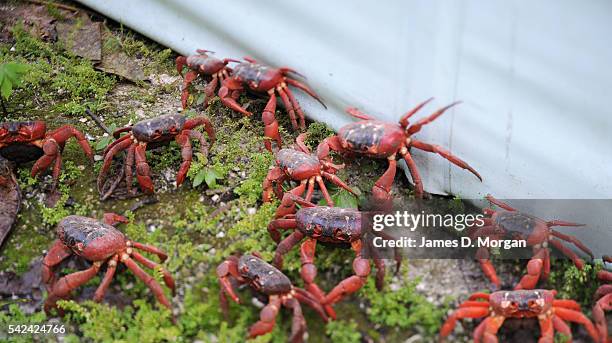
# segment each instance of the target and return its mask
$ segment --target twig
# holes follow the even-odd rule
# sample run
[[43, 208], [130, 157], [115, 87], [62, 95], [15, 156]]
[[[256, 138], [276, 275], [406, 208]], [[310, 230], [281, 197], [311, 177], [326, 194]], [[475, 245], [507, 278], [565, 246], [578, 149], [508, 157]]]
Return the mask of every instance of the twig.
[[40, 5], [47, 5], [59, 8], [70, 11], [78, 12], [81, 10], [77, 8], [72, 6], [71, 6], [50, 1], [38, 0], [25, 0], [29, 2]]
[[100, 128], [108, 134], [112, 136], [113, 132], [102, 122], [100, 118], [93, 113], [91, 112], [89, 108], [88, 107], [85, 111], [87, 115], [89, 115], [96, 123]]

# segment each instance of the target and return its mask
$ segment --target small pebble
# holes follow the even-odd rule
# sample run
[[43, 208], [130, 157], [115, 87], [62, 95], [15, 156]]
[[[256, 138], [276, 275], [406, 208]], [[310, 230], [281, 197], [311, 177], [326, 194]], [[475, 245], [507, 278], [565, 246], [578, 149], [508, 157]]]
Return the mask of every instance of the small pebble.
[[257, 211], [256, 208], [248, 208], [247, 210], [247, 214], [250, 215], [254, 215], [256, 212]]
[[222, 232], [217, 233], [216, 238], [221, 238], [225, 237], [225, 232], [221, 231]]
[[211, 200], [214, 202], [215, 202], [219, 201], [220, 197], [218, 194], [216, 194], [212, 196]]

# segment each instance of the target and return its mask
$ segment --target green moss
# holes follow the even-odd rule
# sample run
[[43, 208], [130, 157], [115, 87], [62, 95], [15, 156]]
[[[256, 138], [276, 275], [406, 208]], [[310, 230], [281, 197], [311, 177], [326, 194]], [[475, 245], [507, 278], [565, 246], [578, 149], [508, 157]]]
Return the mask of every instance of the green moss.
[[52, 102], [52, 112], [62, 112], [70, 116], [84, 115], [86, 107], [95, 112], [104, 109], [108, 104], [105, 97], [115, 85], [116, 79], [104, 73], [96, 71], [90, 61], [78, 58], [69, 52], [33, 37], [20, 25], [16, 25], [12, 31], [15, 42], [14, 47], [7, 44], [0, 44], [0, 61], [16, 61], [30, 65], [30, 70], [23, 80], [24, 88], [16, 93], [16, 98], [10, 104], [13, 108], [19, 105], [26, 108], [34, 107], [41, 103]]
[[602, 268], [601, 262], [594, 264], [585, 264], [583, 269], [579, 270], [570, 260], [554, 260], [554, 267], [551, 272], [547, 282], [547, 289], [553, 289], [558, 290], [557, 299], [572, 299], [577, 301], [583, 305], [586, 311], [589, 311], [592, 306], [592, 302], [593, 296], [600, 283], [597, 278], [597, 274]]
[[0, 340], [9, 343], [20, 343], [31, 342], [36, 337], [41, 334], [28, 334], [28, 333], [8, 335], [9, 325], [25, 325], [46, 324], [46, 315], [42, 312], [37, 312], [33, 314], [24, 314], [17, 304], [10, 304], [7, 311], [0, 311], [0, 325], [3, 329], [0, 333]]
[[307, 135], [305, 141], [306, 145], [313, 151], [315, 150], [319, 143], [323, 141], [326, 138], [331, 136], [335, 134], [335, 131], [326, 124], [321, 122], [313, 122], [308, 126]]
[[335, 320], [327, 323], [325, 330], [327, 335], [333, 342], [338, 343], [356, 343], [361, 342], [361, 334], [358, 330], [358, 327], [356, 322], [352, 320], [348, 321], [340, 320]]
[[[417, 326], [423, 329], [427, 334], [432, 336], [437, 333], [443, 321], [446, 310], [444, 307], [438, 307], [427, 301], [427, 299], [416, 291], [416, 286], [419, 282], [419, 279], [414, 280], [404, 279], [401, 286], [396, 291], [392, 291], [386, 288], [380, 293], [375, 286], [374, 281], [371, 277], [359, 294], [369, 301], [371, 306], [368, 312], [368, 317], [372, 322], [385, 325], [385, 326], [406, 329], [410, 328], [414, 330]], [[384, 284], [388, 285], [390, 280], [386, 280]]]

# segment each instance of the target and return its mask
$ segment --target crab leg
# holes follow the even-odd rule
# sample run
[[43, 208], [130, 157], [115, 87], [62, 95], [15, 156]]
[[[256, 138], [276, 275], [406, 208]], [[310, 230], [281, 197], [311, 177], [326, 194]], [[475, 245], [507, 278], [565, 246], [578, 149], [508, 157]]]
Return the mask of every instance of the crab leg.
[[58, 239], [53, 244], [49, 251], [45, 257], [42, 262], [42, 282], [47, 286], [48, 290], [51, 285], [55, 282], [55, 276], [53, 272], [53, 267], [57, 265], [72, 254], [72, 251], [66, 246]]
[[[184, 129], [187, 130], [191, 130], [199, 126], [203, 126], [209, 137], [210, 143], [211, 148], [216, 140], [216, 137], [214, 129], [209, 119], [204, 117], [197, 117], [195, 118], [189, 119], [185, 122]], [[202, 139], [198, 137], [201, 143]]]
[[391, 187], [395, 176], [396, 170], [396, 163], [395, 154], [388, 156], [389, 165], [387, 169], [383, 175], [377, 180], [372, 188], [372, 194], [376, 200], [387, 201], [391, 199], [391, 193], [390, 195]]
[[133, 194], [132, 186], [133, 180], [133, 169], [135, 161], [135, 151], [136, 145], [131, 144], [128, 149], [126, 158], [125, 159], [125, 174], [126, 186], [128, 194]]
[[132, 144], [132, 140], [124, 140], [119, 143], [111, 148], [105, 155], [104, 161], [97, 180], [99, 189], [102, 189], [101, 185], [102, 186], [113, 160], [113, 157], [119, 152], [128, 148]]
[[108, 260], [107, 265], [107, 269], [104, 277], [102, 281], [96, 291], [93, 298], [94, 302], [100, 302], [102, 301], [107, 290], [114, 276], [116, 269], [119, 257], [118, 255], [114, 255], [111, 259]]
[[358, 194], [354, 191], [345, 183], [339, 178], [335, 175], [324, 171], [321, 171], [321, 175], [336, 185], [346, 190], [356, 196], [358, 196]]
[[[456, 320], [464, 318], [480, 318], [489, 315], [489, 309], [482, 307], [473, 307], [471, 308], [460, 308], [450, 315], [442, 326], [440, 330], [440, 337], [441, 341], [453, 331], [456, 325]], [[486, 319], [494, 318], [490, 317]]]
[[262, 116], [262, 120], [265, 126], [264, 129], [264, 135], [269, 139], [264, 141], [265, 146], [268, 151], [272, 152], [271, 141], [275, 140], [277, 144], [279, 150], [282, 146], [281, 140], [278, 129], [279, 125], [275, 117], [276, 103], [276, 97], [274, 93], [274, 88], [269, 91], [270, 98], [266, 106], [263, 111]]
[[529, 289], [534, 289], [538, 282], [542, 273], [542, 268], [544, 264], [544, 259], [547, 258], [546, 248], [542, 248], [538, 250], [538, 251], [527, 264], [527, 274], [522, 277], [519, 283], [515, 286], [514, 290]]
[[[301, 242], [305, 235], [299, 231], [294, 231], [277, 245], [277, 248], [273, 260], [273, 265], [279, 269], [282, 269], [284, 255], [290, 251], [293, 247]], [[276, 242], [277, 236], [280, 241], [280, 235], [277, 228], [280, 227], [290, 229], [296, 226], [296, 222], [295, 219], [287, 220], [289, 219], [279, 219], [271, 222], [268, 228], [270, 234]], [[273, 235], [273, 231], [277, 233]]]
[[298, 101], [295, 98], [292, 92], [289, 88], [285, 86], [284, 90], [289, 98], [289, 99], [293, 105], [294, 108], [298, 115], [300, 121], [299, 125], [300, 129], [304, 130], [305, 128], [305, 116]]
[[554, 300], [553, 301], [553, 306], [557, 306], [566, 308], [571, 309], [577, 311], [581, 311], [581, 307], [576, 301], [568, 299], [556, 299]]
[[538, 342], [541, 343], [553, 343], [554, 341], [554, 332], [553, 321], [551, 316], [543, 316], [538, 318], [538, 320], [540, 327], [540, 336], [541, 336]]
[[181, 101], [182, 107], [184, 110], [187, 106], [187, 102], [189, 98], [189, 87], [193, 81], [197, 78], [198, 74], [196, 71], [190, 70], [185, 74], [183, 83], [182, 88]]
[[271, 201], [271, 194], [273, 191], [273, 183], [278, 183], [280, 179], [282, 179], [284, 175], [283, 171], [278, 167], [272, 167], [269, 171], [262, 185], [263, 191], [262, 199], [263, 203]]
[[314, 297], [314, 296], [307, 291], [298, 287], [294, 287], [295, 294], [294, 295], [297, 300], [304, 303], [310, 307], [326, 322], [330, 321], [329, 320], [328, 316], [324, 309], [318, 301]]
[[163, 290], [160, 285], [153, 277], [148, 274], [137, 265], [126, 253], [121, 256], [121, 261], [142, 281], [149, 287], [159, 302], [164, 306], [170, 310], [172, 310], [170, 303], [164, 294]]
[[[336, 318], [336, 314], [332, 306], [325, 301], [325, 294], [315, 282], [314, 280], [317, 274], [317, 269], [314, 263], [315, 253], [317, 242], [314, 238], [307, 238], [302, 244], [300, 248], [300, 259], [302, 264], [300, 274], [305, 284], [305, 289], [317, 299], [323, 306], [327, 314], [334, 319]], [[300, 233], [298, 230], [294, 233]]]
[[315, 177], [310, 177], [312, 178], [308, 179], [308, 186], [305, 198], [305, 200], [309, 202], [311, 201], [314, 190], [315, 182]]
[[48, 312], [55, 306], [56, 301], [67, 297], [73, 289], [77, 288], [86, 283], [91, 279], [96, 276], [100, 268], [101, 262], [95, 262], [90, 268], [67, 275], [57, 280], [52, 286], [44, 306], [45, 311]]
[[498, 277], [494, 266], [489, 258], [490, 257], [489, 250], [485, 247], [480, 247], [477, 251], [475, 258], [478, 260], [482, 270], [485, 275], [498, 290], [501, 285], [501, 283]]
[[467, 169], [472, 173], [482, 182], [482, 178], [479, 173], [468, 164], [445, 149], [440, 146], [426, 143], [413, 139], [410, 144], [411, 146], [421, 150], [439, 154], [441, 156], [457, 166], [463, 169]]
[[408, 167], [415, 187], [415, 194], [417, 198], [423, 198], [424, 188], [423, 183], [420, 174], [416, 165], [408, 149], [403, 146], [400, 150], [400, 155], [402, 156]]
[[250, 327], [248, 337], [249, 339], [268, 333], [272, 331], [275, 325], [276, 318], [280, 309], [282, 302], [278, 295], [270, 295], [268, 304], [260, 311], [260, 320], [258, 321]]
[[328, 108], [327, 107], [314, 91], [312, 91], [309, 87], [302, 83], [296, 80], [286, 77], [285, 80], [287, 84], [292, 85], [302, 90], [318, 101], [326, 110]]
[[299, 198], [299, 196], [303, 194], [307, 183], [299, 183], [301, 184], [290, 191], [284, 194], [280, 205], [277, 209], [275, 216], [277, 218], [281, 218], [286, 216], [295, 212], [295, 202], [296, 202], [295, 198]]
[[134, 251], [132, 251], [131, 255], [133, 259], [142, 264], [146, 267], [153, 270], [157, 272], [161, 272], [163, 276], [164, 282], [171, 291], [174, 296], [175, 294], [175, 284], [174, 280], [168, 271], [166, 270], [157, 263], [150, 260], [139, 253]]
[[[576, 238], [572, 236], [563, 234], [557, 231], [553, 230], [551, 230], [551, 234], [556, 237], [565, 241], [573, 244], [592, 258], [594, 258], [592, 251]], [[584, 226], [584, 224], [577, 224], [579, 225], [570, 225], [572, 226]]]
[[572, 336], [571, 329], [566, 322], [562, 320], [562, 319], [555, 315], [552, 316], [553, 329], [564, 335], [565, 341], [566, 342], [572, 342]]
[[233, 110], [241, 113], [246, 116], [251, 116], [252, 113], [243, 108], [236, 100], [238, 96], [237, 94], [242, 93], [243, 89], [240, 83], [230, 78], [228, 78], [222, 82], [222, 85], [219, 90], [218, 94], [220, 98], [222, 103]]
[[434, 99], [433, 97], [432, 97], [428, 99], [419, 104], [409, 111], [407, 112], [401, 117], [399, 122], [402, 127], [406, 127], [408, 124], [408, 119], [421, 109], [423, 107]]
[[[270, 222], [268, 226], [268, 231], [271, 237], [275, 242], [280, 243], [280, 234], [279, 229], [292, 229], [296, 228], [296, 219], [275, 219]], [[280, 263], [280, 266], [282, 266], [282, 259]], [[277, 254], [280, 252], [277, 248]], [[298, 243], [299, 241], [294, 244], [290, 246], [292, 246]], [[287, 252], [283, 252], [282, 255], [283, 255]], [[280, 249], [280, 244], [279, 247]]]
[[151, 253], [157, 255], [161, 262], [164, 262], [167, 258], [168, 257], [166, 253], [158, 248], [153, 246], [140, 243], [132, 241], [130, 241], [131, 246], [137, 249]]
[[148, 194], [154, 194], [154, 188], [152, 180], [150, 176], [150, 168], [146, 160], [146, 143], [139, 143], [135, 149], [135, 158], [137, 175], [137, 179], [143, 191]]
[[574, 263], [578, 269], [582, 270], [582, 269], [584, 265], [584, 261], [580, 258], [570, 249], [565, 246], [564, 246], [562, 242], [556, 239], [550, 239], [549, 242], [551, 244], [560, 251], [566, 256], [570, 258]]
[[45, 170], [55, 161], [57, 156], [61, 153], [60, 145], [53, 139], [46, 139], [43, 144], [42, 148], [44, 153], [35, 163], [32, 168], [31, 175], [33, 177]]
[[343, 149], [338, 137], [339, 136], [334, 136], [336, 135], [326, 138], [318, 145], [316, 154], [319, 160], [327, 160], [329, 156], [330, 149], [339, 152]]
[[593, 319], [596, 327], [599, 333], [600, 338], [600, 342], [605, 343], [608, 341], [608, 323], [606, 320], [604, 311], [612, 310], [612, 288], [608, 289], [611, 293], [609, 293], [597, 301], [592, 311], [593, 315]]
[[370, 273], [370, 265], [369, 260], [362, 257], [362, 242], [358, 240], [351, 243], [351, 247], [356, 255], [355, 259], [353, 261], [353, 269], [356, 274], [342, 281], [327, 294], [323, 303], [326, 304], [333, 304], [339, 301], [346, 296], [356, 292], [365, 284], [367, 277]]
[[229, 278], [232, 277], [240, 281], [242, 279], [239, 274], [237, 267], [237, 260], [228, 258], [227, 260], [222, 263], [218, 266], [216, 271], [222, 291], [229, 295], [232, 300], [237, 303], [240, 303], [240, 299], [235, 292]]
[[[414, 134], [420, 131], [424, 125], [429, 124], [443, 114], [447, 110], [452, 107], [460, 103], [460, 101], [456, 101], [444, 107], [439, 109], [435, 112], [429, 116], [421, 119], [414, 124], [407, 128], [407, 134], [410, 135]], [[417, 111], [421, 108], [417, 106]], [[426, 100], [425, 104], [428, 102]]]
[[306, 322], [303, 315], [301, 307], [298, 301], [294, 298], [290, 298], [283, 301], [283, 305], [288, 308], [293, 310], [293, 314], [291, 334], [288, 341], [298, 343], [303, 342], [303, 336], [306, 329]]
[[69, 125], [65, 125], [51, 132], [47, 136], [47, 138], [51, 138], [54, 140], [63, 148], [67, 140], [73, 137], [77, 139], [77, 142], [81, 147], [89, 159], [93, 161], [93, 152], [85, 136], [85, 135], [72, 126]]
[[509, 205], [508, 204], [497, 199], [492, 196], [493, 195], [488, 194], [485, 198], [490, 202], [503, 209], [509, 211], [513, 211], [511, 212], [518, 211]]
[[345, 110], [349, 115], [350, 115], [356, 118], [364, 120], [372, 120], [373, 118], [369, 115], [364, 113], [357, 108], [353, 107], [350, 107]]
[[485, 318], [475, 329], [473, 333], [473, 335], [474, 343], [480, 343], [482, 339], [484, 332], [485, 329], [489, 318]]
[[292, 103], [283, 89], [282, 86], [277, 86], [276, 89], [277, 92], [281, 98], [282, 101], [287, 110], [288, 113], [292, 124], [293, 129], [297, 131], [298, 129], [298, 125], [294, 108]]
[[330, 196], [326, 187], [323, 181], [321, 176], [316, 176], [315, 179], [319, 186], [327, 203], [328, 206], [330, 207], [334, 207], [334, 203]]
[[106, 156], [107, 152], [111, 149], [116, 145], [128, 139], [132, 139], [132, 137], [129, 133], [128, 135], [121, 136], [121, 137], [115, 140], [111, 143], [103, 150], [102, 155], [105, 156]]
[[579, 312], [573, 310], [560, 307], [553, 307], [554, 314], [558, 316], [562, 320], [575, 322], [584, 326], [587, 331], [591, 337], [594, 341], [598, 341], [598, 334], [592, 322], [583, 314]]
[[204, 108], [208, 107], [212, 99], [215, 95], [215, 91], [219, 83], [218, 77], [215, 73], [214, 75], [213, 73], [211, 81], [205, 86], [204, 91], [205, 96], [204, 101]]
[[190, 140], [188, 134], [182, 133], [177, 135], [175, 139], [181, 148], [181, 156], [183, 161], [180, 166], [176, 179], [177, 187], [181, 185], [184, 181], [191, 164], [192, 160], [192, 156], [193, 154]]
[[497, 337], [497, 333], [505, 321], [505, 317], [501, 316], [491, 316], [487, 322], [485, 328], [483, 335], [484, 342], [489, 343], [497, 343], [498, 341]]
[[51, 189], [55, 190], [58, 184], [62, 166], [62, 159], [61, 154], [59, 154], [55, 157], [55, 161], [52, 173], [52, 177], [53, 183]]

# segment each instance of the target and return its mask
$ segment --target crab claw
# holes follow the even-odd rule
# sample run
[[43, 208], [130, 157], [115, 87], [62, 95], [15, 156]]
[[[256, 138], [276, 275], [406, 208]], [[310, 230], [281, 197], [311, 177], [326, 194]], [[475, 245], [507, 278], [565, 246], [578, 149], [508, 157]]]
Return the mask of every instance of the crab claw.
[[129, 220], [124, 216], [114, 213], [110, 212], [108, 213], [104, 213], [103, 218], [104, 223], [113, 226], [120, 223], [129, 223]]
[[228, 294], [233, 301], [239, 304], [240, 300], [233, 287], [229, 279], [230, 275], [237, 275], [238, 273], [236, 264], [234, 261], [226, 260], [218, 266], [216, 272], [219, 279], [220, 285], [227, 295]]

